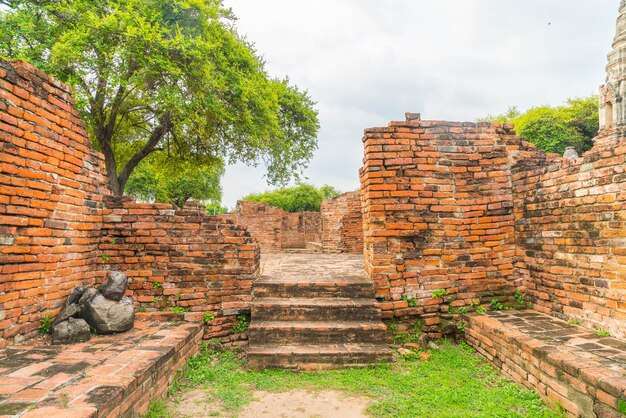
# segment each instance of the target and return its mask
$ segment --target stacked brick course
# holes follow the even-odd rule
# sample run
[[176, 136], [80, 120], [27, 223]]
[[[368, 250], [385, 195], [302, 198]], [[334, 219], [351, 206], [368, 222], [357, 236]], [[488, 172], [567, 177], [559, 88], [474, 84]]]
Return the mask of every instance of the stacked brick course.
[[79, 284], [93, 285], [96, 275], [94, 267], [100, 230], [102, 201], [106, 191], [102, 156], [91, 148], [84, 125], [75, 109], [70, 88], [25, 63], [0, 60], [0, 348], [4, 347], [14, 338], [18, 340], [35, 335], [41, 319], [46, 315], [53, 314], [73, 287]]
[[204, 313], [209, 312], [217, 317], [205, 326], [205, 338], [224, 338], [224, 342], [235, 343], [244, 336], [231, 335], [238, 314], [249, 313], [253, 280], [259, 275], [260, 249], [244, 228], [226, 220], [204, 215], [204, 207], [189, 202], [182, 210], [167, 204], [150, 204], [136, 203], [130, 198], [109, 198], [103, 213], [102, 237], [99, 246], [101, 254], [99, 260], [101, 267], [124, 271], [129, 278], [129, 295], [144, 308], [151, 310], [169, 310], [173, 307], [178, 307], [197, 313], [197, 320], [202, 321]]
[[203, 322], [203, 312], [210, 312], [218, 316], [205, 327], [207, 338], [217, 337], [234, 344], [242, 344], [246, 336], [231, 336], [236, 314], [248, 312], [252, 282], [259, 270], [259, 249], [245, 230], [229, 221], [205, 216], [202, 208], [191, 205], [182, 209], [160, 204], [138, 204], [128, 199], [109, 198], [102, 155], [93, 150], [83, 123], [75, 109], [70, 88], [27, 64], [0, 60], [0, 348], [35, 335], [41, 319], [48, 315], [54, 315], [73, 287], [79, 284], [93, 285], [104, 278], [106, 270], [114, 266], [125, 271], [131, 279], [129, 294], [148, 310], [178, 306], [192, 310], [185, 318]]
[[363, 223], [360, 192], [349, 192], [332, 199], [325, 200], [322, 204], [321, 210], [322, 218], [322, 244], [325, 252], [342, 252], [359, 254], [363, 252]]
[[590, 326], [607, 329], [614, 335], [626, 338], [626, 139], [602, 141], [580, 158], [572, 161], [559, 158], [552, 159], [549, 163], [537, 164], [536, 160], [527, 160], [513, 167], [513, 183], [518, 274], [524, 278], [524, 283], [535, 304], [535, 309], [566, 319], [575, 318]]
[[237, 206], [237, 212], [221, 215], [223, 218], [230, 219], [246, 227], [264, 250], [275, 252], [290, 248], [306, 248], [307, 242], [319, 242], [321, 238], [321, 216], [319, 212], [288, 213], [279, 208], [259, 202], [238, 201]]
[[433, 298], [433, 290], [446, 289], [454, 300], [453, 306], [465, 305], [477, 297], [487, 302], [490, 298], [511, 296], [515, 280], [513, 264], [515, 255], [513, 202], [509, 167], [509, 151], [520, 152], [520, 141], [516, 142], [510, 126], [503, 127], [486, 123], [460, 123], [433, 121], [408, 120], [404, 122], [393, 122], [387, 127], [366, 130], [364, 140], [365, 156], [360, 175], [363, 194], [365, 265], [377, 288], [377, 296], [384, 301], [381, 306], [388, 316], [414, 314], [423, 315], [427, 326], [438, 325], [442, 300]]

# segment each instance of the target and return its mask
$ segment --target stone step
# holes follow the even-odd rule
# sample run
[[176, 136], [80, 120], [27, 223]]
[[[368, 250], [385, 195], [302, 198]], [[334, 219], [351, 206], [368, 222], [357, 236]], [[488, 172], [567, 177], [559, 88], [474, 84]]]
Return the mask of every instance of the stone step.
[[255, 320], [264, 321], [292, 321], [296, 320], [305, 321], [374, 321], [380, 319], [380, 311], [375, 300], [371, 299], [327, 298], [317, 298], [313, 299], [305, 298], [262, 298], [252, 301], [252, 315]]
[[255, 319], [251, 322], [248, 332], [251, 346], [270, 344], [338, 344], [355, 343], [386, 344], [388, 339], [385, 325], [380, 321], [368, 321], [350, 322], [346, 321], [338, 322], [302, 321], [259, 321]]
[[254, 285], [254, 298], [344, 298], [367, 299], [374, 299], [375, 293], [373, 283], [364, 281], [360, 282], [327, 281], [309, 282], [284, 282], [269, 280], [261, 278]]
[[269, 368], [277, 368], [297, 370], [308, 370], [327, 369], [345, 367], [363, 367], [377, 363], [388, 362], [392, 360], [391, 350], [384, 344], [342, 344], [308, 345], [304, 346], [296, 345], [276, 345], [267, 344], [251, 346], [248, 351], [248, 366], [252, 369], [259, 370]]

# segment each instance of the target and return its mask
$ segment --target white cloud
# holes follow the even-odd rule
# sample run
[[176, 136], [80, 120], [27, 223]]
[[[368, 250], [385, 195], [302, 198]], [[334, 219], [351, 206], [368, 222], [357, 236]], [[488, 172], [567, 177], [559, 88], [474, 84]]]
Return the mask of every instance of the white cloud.
[[[619, 0], [317, 0], [313, 2], [298, 0], [225, 0], [239, 18], [239, 32], [246, 35], [266, 59], [268, 71], [277, 76], [288, 75], [294, 84], [306, 89], [318, 104], [321, 122], [319, 149], [305, 174], [315, 185], [330, 184], [344, 190], [352, 190], [358, 186], [358, 171], [362, 157], [361, 131], [366, 127], [386, 125], [388, 121], [401, 119], [405, 111], [421, 112], [425, 119], [472, 120], [490, 113], [499, 113], [514, 105], [524, 108], [540, 104], [558, 104], [568, 97], [591, 94], [603, 82], [606, 56], [610, 49]], [[243, 195], [268, 188], [262, 180], [264, 170], [238, 166], [228, 167], [223, 183], [225, 204], [231, 207]]]

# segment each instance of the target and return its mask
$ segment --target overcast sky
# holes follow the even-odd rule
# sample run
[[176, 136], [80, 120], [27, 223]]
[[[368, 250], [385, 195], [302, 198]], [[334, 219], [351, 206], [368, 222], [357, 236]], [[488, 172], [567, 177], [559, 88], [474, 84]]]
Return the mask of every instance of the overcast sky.
[[[224, 0], [238, 18], [238, 30], [256, 45], [257, 50], [266, 60], [269, 74], [280, 77], [288, 76], [293, 83], [306, 90], [317, 103], [321, 125], [318, 151], [304, 174], [316, 186], [330, 184], [343, 191], [356, 190], [363, 151], [361, 140], [364, 127], [387, 126], [389, 120], [402, 120], [406, 111], [422, 113], [422, 119], [443, 119], [457, 121], [474, 121], [477, 117], [504, 112], [512, 104], [523, 110], [541, 104], [559, 105], [567, 98], [595, 93], [604, 79], [604, 67], [614, 34], [619, 0], [231, 0]], [[227, 168], [223, 183], [223, 204], [232, 208], [238, 199], [247, 194], [271, 189], [264, 180], [264, 167], [253, 168], [238, 165]]]

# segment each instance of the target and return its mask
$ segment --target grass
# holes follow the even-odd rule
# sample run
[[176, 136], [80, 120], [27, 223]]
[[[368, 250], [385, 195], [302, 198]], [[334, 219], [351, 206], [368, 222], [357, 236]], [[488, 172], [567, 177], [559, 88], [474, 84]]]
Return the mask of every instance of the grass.
[[[283, 392], [294, 389], [321, 390], [337, 390], [349, 394], [370, 397], [373, 401], [367, 412], [374, 417], [499, 417], [561, 417], [562, 414], [549, 409], [534, 392], [526, 390], [502, 377], [466, 344], [453, 345], [448, 342], [442, 342], [440, 350], [434, 350], [427, 361], [417, 361], [414, 357], [398, 359], [396, 363], [373, 366], [369, 368], [300, 373], [281, 371], [246, 371], [244, 362], [238, 360], [236, 354], [229, 351], [218, 353], [205, 348], [195, 357], [189, 361], [187, 369], [171, 388], [169, 402], [176, 403], [186, 391], [199, 388], [205, 389], [209, 397], [207, 402], [219, 404], [227, 411], [235, 415], [252, 400], [254, 391]], [[152, 418], [172, 417], [168, 414], [167, 403], [160, 401], [151, 404], [147, 417]]]

